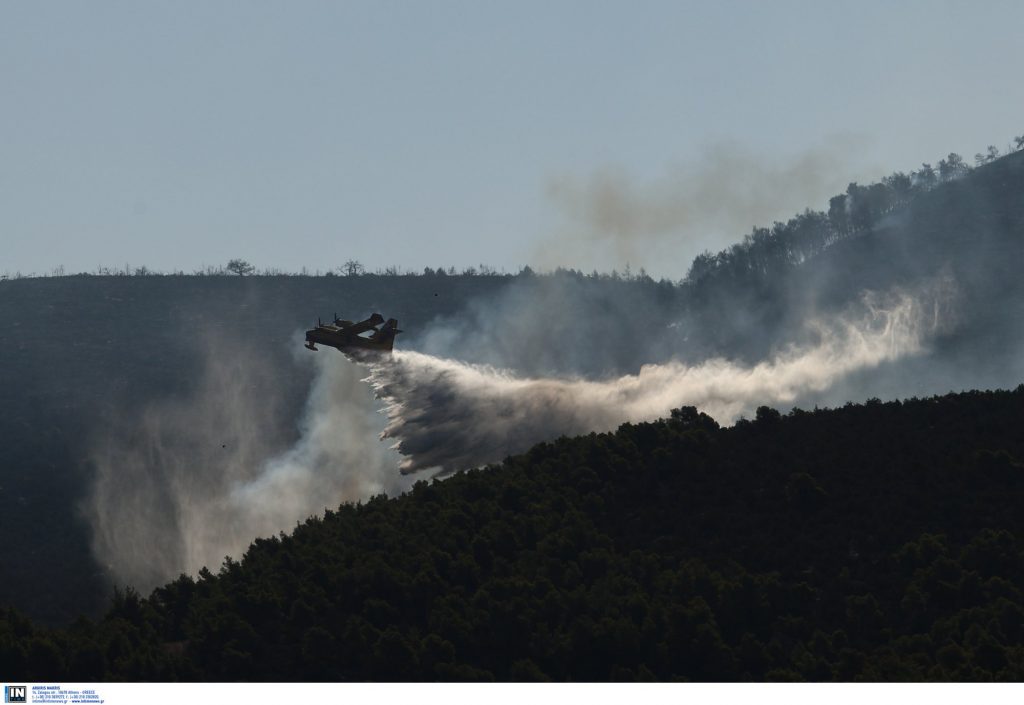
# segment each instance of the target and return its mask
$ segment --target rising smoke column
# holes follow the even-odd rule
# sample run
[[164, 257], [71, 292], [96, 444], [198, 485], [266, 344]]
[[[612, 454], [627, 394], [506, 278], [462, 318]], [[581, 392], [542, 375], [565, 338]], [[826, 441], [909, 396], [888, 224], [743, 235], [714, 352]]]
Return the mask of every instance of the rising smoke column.
[[387, 403], [388, 424], [383, 436], [395, 440], [393, 447], [404, 456], [400, 469], [405, 474], [431, 468], [455, 471], [500, 460], [540, 442], [561, 436], [612, 430], [622, 423], [656, 419], [678, 406], [692, 405], [727, 424], [761, 404], [791, 404], [803, 394], [823, 391], [846, 374], [924, 351], [927, 339], [948, 322], [952, 283], [941, 277], [914, 293], [864, 294], [858, 310], [831, 322], [811, 321], [818, 343], [785, 351], [755, 365], [746, 366], [718, 357], [693, 366], [676, 361], [643, 366], [638, 374], [607, 380], [525, 378], [506, 370], [404, 351], [371, 365], [370, 383]]
[[619, 267], [628, 262], [662, 274], [683, 271], [701, 250], [717, 251], [728, 246], [754, 223], [770, 223], [800, 211], [808, 204], [825, 204], [833, 194], [844, 191], [853, 174], [875, 174], [879, 168], [862, 163], [865, 138], [850, 134], [836, 134], [820, 145], [779, 160], [756, 154], [739, 143], [728, 141], [707, 145], [693, 162], [675, 164], [650, 183], [638, 180], [622, 167], [607, 165], [588, 175], [559, 174], [551, 176], [546, 193], [552, 203], [564, 215], [564, 224], [554, 236], [539, 243], [531, 263], [545, 270], [560, 266], [584, 269]]

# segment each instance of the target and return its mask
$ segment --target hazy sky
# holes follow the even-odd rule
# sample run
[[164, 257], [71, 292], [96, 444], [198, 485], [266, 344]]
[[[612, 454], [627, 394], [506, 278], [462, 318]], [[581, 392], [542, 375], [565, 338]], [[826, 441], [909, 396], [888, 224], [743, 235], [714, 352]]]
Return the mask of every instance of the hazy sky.
[[0, 272], [43, 272], [62, 264], [72, 272], [128, 263], [162, 270], [191, 269], [241, 256], [264, 268], [332, 268], [353, 257], [372, 268], [486, 264], [515, 271], [524, 263], [610, 269], [625, 263], [679, 279], [696, 251], [738, 239], [754, 224], [787, 217], [805, 206], [820, 207], [847, 183], [936, 161], [952, 149], [967, 157], [1024, 133], [1024, 81], [1020, 80], [1023, 2], [537, 2], [216, 2], [5, 2], [0, 9]]

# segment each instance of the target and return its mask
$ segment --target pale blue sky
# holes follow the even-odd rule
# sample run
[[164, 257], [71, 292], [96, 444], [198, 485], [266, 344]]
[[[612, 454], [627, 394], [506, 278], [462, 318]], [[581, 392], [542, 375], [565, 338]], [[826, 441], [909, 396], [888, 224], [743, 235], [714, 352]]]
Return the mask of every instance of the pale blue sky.
[[[352, 257], [372, 267], [488, 264], [512, 270], [536, 262], [620, 268], [626, 252], [633, 264], [678, 279], [698, 249], [742, 237], [752, 217], [785, 217], [803, 206], [821, 207], [835, 188], [959, 151], [969, 160], [991, 142], [1002, 148], [1024, 129], [1024, 83], [1020, 76], [1024, 7], [1022, 2], [302, 2], [96, 2], [3, 2], [0, 13], [0, 271], [42, 272], [61, 264], [73, 272], [126, 263], [186, 271], [240, 256], [263, 268], [333, 267]], [[633, 209], [695, 198], [714, 213], [663, 222], [652, 244], [603, 251], [601, 224], [567, 203], [590, 199], [591, 185], [610, 174]], [[780, 213], [752, 207], [718, 217], [714, 197], [687, 195], [711, 173], [721, 148], [776, 183], [804, 172], [790, 165], [818, 157], [815, 175], [778, 196]]]

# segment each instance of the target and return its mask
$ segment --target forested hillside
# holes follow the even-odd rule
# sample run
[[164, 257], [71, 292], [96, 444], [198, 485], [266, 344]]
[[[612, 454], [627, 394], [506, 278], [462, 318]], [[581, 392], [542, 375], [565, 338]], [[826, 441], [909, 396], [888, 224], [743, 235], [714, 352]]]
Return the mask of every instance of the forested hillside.
[[809, 313], [833, 310], [865, 290], [883, 290], [896, 286], [906, 287], [946, 270], [960, 287], [963, 324], [951, 346], [976, 345], [983, 339], [992, 351], [1016, 349], [1024, 339], [1024, 281], [1018, 274], [1024, 248], [1024, 152], [1018, 152], [969, 169], [955, 153], [940, 162], [937, 172], [928, 164], [910, 175], [898, 172], [870, 186], [850, 185], [847, 192], [831, 199], [829, 212], [808, 211], [770, 227], [757, 227], [739, 243], [717, 254], [705, 253], [695, 259], [681, 293], [691, 330], [692, 354], [740, 353], [755, 359], [797, 334]]
[[907, 679], [1018, 680], [1024, 676], [1024, 443], [1019, 425], [1024, 409], [1024, 385], [1011, 392], [985, 392], [785, 414], [761, 407], [755, 419], [725, 429], [690, 407], [661, 422], [623, 426], [615, 433], [557, 440], [495, 466], [416, 486], [407, 496], [339, 507], [283, 536], [255, 541], [241, 561], [172, 582], [145, 599], [132, 591], [119, 592], [105, 618], [56, 631], [42, 629], [10, 610], [0, 620], [0, 665], [28, 680], [180, 679], [327, 680], [481, 679], [896, 680]]

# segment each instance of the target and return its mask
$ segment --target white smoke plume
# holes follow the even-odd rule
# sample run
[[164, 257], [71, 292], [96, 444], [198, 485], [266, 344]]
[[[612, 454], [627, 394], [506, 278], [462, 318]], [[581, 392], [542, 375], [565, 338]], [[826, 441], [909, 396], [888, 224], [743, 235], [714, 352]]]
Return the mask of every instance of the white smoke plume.
[[97, 476], [84, 510], [92, 523], [94, 553], [117, 580], [145, 590], [183, 573], [195, 573], [205, 565], [215, 570], [226, 556], [238, 557], [257, 536], [272, 536], [343, 502], [362, 500], [382, 492], [399, 493], [409, 484], [395, 471], [399, 457], [377, 440], [382, 423], [371, 391], [361, 380], [367, 372], [335, 355], [306, 356], [315, 360], [316, 375], [300, 426], [301, 439], [282, 453], [284, 431], [294, 422], [281, 417], [279, 401], [280, 376], [257, 354], [209, 348], [205, 371], [193, 396], [152, 404], [140, 416], [123, 418], [105, 434], [92, 453]]
[[813, 322], [816, 343], [792, 348], [750, 367], [723, 359], [712, 359], [693, 366], [676, 361], [645, 365], [638, 374], [605, 381], [529, 378], [489, 366], [473, 365], [413, 352], [397, 352], [389, 359], [372, 364], [370, 380], [380, 396], [388, 402], [386, 435], [404, 457], [400, 468], [404, 474], [432, 468], [450, 472], [497, 461], [541, 441], [589, 432], [612, 430], [622, 423], [655, 419], [682, 405], [693, 405], [725, 424], [763, 404], [790, 404], [809, 392], [820, 392], [848, 373], [923, 352], [928, 338], [949, 322], [950, 282], [942, 278], [918, 293], [865, 294], [859, 312], [829, 323]]

